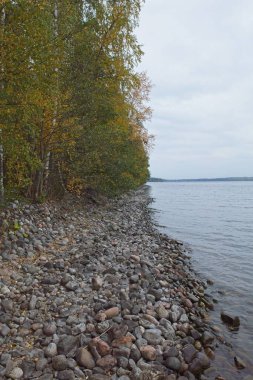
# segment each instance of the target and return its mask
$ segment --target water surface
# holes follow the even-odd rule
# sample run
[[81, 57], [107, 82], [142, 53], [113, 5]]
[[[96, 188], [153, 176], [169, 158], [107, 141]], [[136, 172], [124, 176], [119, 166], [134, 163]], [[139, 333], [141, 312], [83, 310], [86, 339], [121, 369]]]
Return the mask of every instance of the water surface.
[[[148, 183], [151, 187], [151, 195], [154, 199], [152, 206], [156, 210], [155, 217], [158, 223], [163, 226], [162, 231], [174, 238], [182, 241], [190, 246], [193, 266], [200, 275], [214, 281], [214, 285], [207, 290], [213, 297], [219, 301], [211, 315], [212, 321], [222, 327], [226, 339], [231, 342], [233, 347], [230, 351], [230, 355], [223, 359], [223, 347], [217, 350], [215, 365], [222, 367], [217, 370], [228, 376], [225, 380], [242, 379], [248, 374], [253, 374], [253, 182], [204, 182], [162, 183]], [[242, 321], [238, 332], [231, 332], [220, 322], [220, 313], [222, 309], [234, 315], [238, 315]], [[240, 371], [235, 371], [233, 360], [235, 353], [247, 363], [247, 369]]]

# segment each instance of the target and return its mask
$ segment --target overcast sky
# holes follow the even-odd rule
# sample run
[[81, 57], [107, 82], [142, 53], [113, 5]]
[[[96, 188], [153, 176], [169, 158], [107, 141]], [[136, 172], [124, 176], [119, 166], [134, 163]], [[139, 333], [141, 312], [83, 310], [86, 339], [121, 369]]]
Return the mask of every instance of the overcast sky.
[[151, 95], [151, 105], [153, 109], [152, 123], [147, 123], [148, 130], [155, 135], [155, 146], [151, 153], [151, 175], [156, 177], [171, 178], [186, 178], [244, 176], [253, 176], [253, 0], [146, 0], [140, 19], [140, 27], [137, 32], [139, 42], [143, 45], [144, 54], [141, 69], [147, 72], [154, 86]]

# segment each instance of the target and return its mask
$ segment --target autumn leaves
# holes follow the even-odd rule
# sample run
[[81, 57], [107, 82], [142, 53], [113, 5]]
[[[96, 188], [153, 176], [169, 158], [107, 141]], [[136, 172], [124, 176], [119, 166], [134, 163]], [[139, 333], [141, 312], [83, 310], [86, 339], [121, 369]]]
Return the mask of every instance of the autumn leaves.
[[1, 63], [0, 128], [2, 132], [2, 144], [4, 155], [4, 184], [7, 190], [14, 189], [36, 200], [48, 195], [65, 189], [82, 191], [86, 187], [91, 187], [108, 194], [115, 194], [136, 187], [145, 182], [148, 177], [148, 153], [150, 138], [143, 124], [150, 116], [150, 109], [147, 104], [150, 85], [146, 75], [135, 73], [135, 66], [140, 60], [142, 52], [134, 34], [134, 30], [138, 23], [141, 1], [137, 0], [56, 1], [2, 0], [0, 5], [1, 17]]

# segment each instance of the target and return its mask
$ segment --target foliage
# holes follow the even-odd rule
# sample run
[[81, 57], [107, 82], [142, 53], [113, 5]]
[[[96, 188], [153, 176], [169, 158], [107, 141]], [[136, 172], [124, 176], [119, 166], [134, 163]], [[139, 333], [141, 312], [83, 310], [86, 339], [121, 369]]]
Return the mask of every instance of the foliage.
[[147, 104], [150, 84], [145, 74], [136, 73], [135, 68], [143, 54], [134, 34], [141, 8], [141, 0], [15, 0], [0, 0], [1, 24], [0, 37], [1, 41], [0, 84], [0, 125], [4, 155], [4, 184], [7, 189], [15, 189], [35, 200], [41, 199], [50, 193], [64, 189], [76, 190], [80, 193], [84, 187], [92, 187], [102, 192], [113, 195], [140, 185], [148, 179], [148, 152], [150, 137], [144, 127], [144, 122], [150, 117], [151, 111]]

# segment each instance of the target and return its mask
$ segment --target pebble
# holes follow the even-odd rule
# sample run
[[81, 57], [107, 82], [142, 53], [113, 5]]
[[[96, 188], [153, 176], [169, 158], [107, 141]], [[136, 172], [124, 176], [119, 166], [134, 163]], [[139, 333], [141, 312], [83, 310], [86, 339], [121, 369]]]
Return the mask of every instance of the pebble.
[[[12, 276], [0, 281], [0, 342], [3, 352], [0, 356], [0, 371], [5, 371], [11, 379], [27, 378], [72, 380], [76, 378], [96, 380], [125, 380], [140, 378], [147, 370], [152, 378], [166, 374], [166, 380], [194, 380], [195, 374], [200, 377], [210, 363], [205, 351], [211, 358], [216, 341], [208, 326], [201, 319], [212, 302], [204, 293], [204, 283], [192, 272], [181, 244], [158, 232], [153, 223], [147, 207], [149, 200], [145, 188], [136, 191], [112, 200], [103, 200], [103, 205], [83, 205], [81, 200], [71, 199], [57, 203], [52, 202], [41, 205], [25, 205], [3, 210], [2, 219], [8, 221], [4, 225], [4, 250], [0, 254], [0, 265]], [[21, 227], [18, 231], [11, 230], [14, 222]]]

